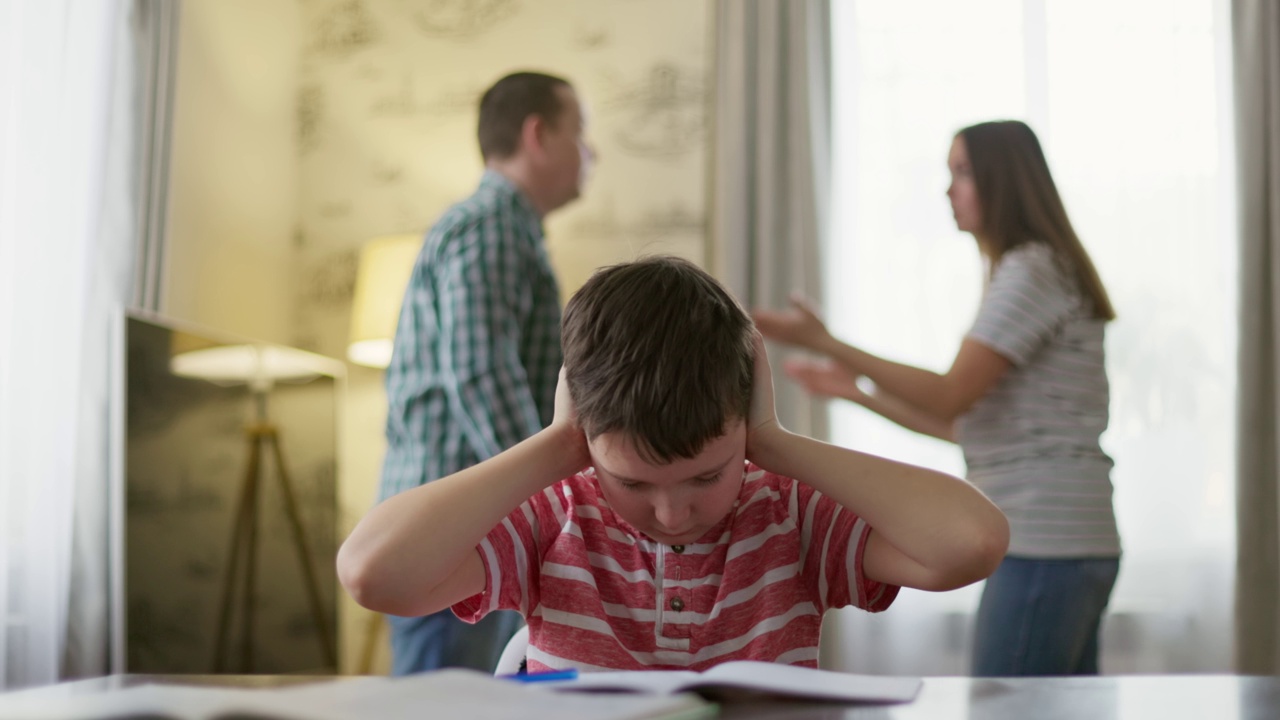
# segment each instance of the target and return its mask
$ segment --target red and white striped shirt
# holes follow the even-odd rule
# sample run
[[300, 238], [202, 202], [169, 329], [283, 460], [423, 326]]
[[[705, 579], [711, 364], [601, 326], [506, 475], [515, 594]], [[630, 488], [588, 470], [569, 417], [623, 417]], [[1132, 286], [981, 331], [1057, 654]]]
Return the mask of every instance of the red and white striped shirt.
[[679, 669], [703, 670], [730, 660], [755, 660], [816, 667], [821, 620], [825, 609], [854, 605], [875, 613], [889, 607], [900, 588], [866, 579], [861, 561], [871, 526], [806, 484], [765, 471], [747, 462], [742, 490], [731, 513], [696, 543], [685, 546], [658, 545], [612, 512], [591, 469], [559, 482], [523, 503], [488, 534], [479, 546], [486, 572], [486, 590], [453, 606], [457, 616], [472, 623], [498, 608], [519, 610], [529, 626], [528, 668], [532, 671], [573, 667], [582, 670]]

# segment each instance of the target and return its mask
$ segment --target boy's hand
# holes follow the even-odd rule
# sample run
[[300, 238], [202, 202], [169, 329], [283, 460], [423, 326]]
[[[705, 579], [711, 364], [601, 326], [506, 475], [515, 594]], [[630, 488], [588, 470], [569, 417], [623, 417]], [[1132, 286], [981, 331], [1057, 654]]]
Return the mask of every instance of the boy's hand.
[[591, 464], [589, 449], [584, 432], [579, 424], [577, 412], [568, 388], [565, 369], [563, 365], [560, 371], [555, 395], [553, 420], [548, 429], [556, 432], [563, 440], [566, 450], [566, 459], [573, 468], [570, 473], [579, 471]]
[[755, 332], [753, 338], [754, 352], [753, 389], [747, 422], [747, 457], [755, 461], [754, 453], [763, 453], [765, 444], [769, 437], [782, 430], [777, 419], [771, 370], [762, 334]]
[[801, 296], [797, 294], [790, 297], [791, 309], [781, 311], [755, 310], [752, 314], [758, 329], [765, 337], [778, 342], [819, 351], [823, 343], [830, 339], [830, 333], [809, 302]]

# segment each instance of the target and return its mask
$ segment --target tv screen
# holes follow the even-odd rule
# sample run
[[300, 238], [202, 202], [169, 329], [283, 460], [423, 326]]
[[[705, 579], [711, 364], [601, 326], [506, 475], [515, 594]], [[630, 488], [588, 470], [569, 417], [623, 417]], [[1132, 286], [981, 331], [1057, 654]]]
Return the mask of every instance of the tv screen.
[[265, 673], [336, 672], [337, 590], [334, 562], [337, 546], [337, 406], [345, 366], [339, 361], [277, 345], [224, 336], [148, 314], [129, 311], [123, 319], [124, 378], [123, 462], [114, 553], [123, 570], [117, 569], [113, 670], [134, 673]]

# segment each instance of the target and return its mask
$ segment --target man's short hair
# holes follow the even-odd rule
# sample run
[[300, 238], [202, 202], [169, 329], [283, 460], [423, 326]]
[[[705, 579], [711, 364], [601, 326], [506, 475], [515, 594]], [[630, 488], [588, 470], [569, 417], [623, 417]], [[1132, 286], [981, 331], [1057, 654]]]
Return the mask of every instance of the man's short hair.
[[718, 281], [691, 262], [672, 256], [656, 256], [599, 269], [567, 303], [562, 324], [562, 342], [568, 387], [586, 437], [593, 439], [603, 433], [623, 433], [645, 460], [659, 464], [696, 456], [708, 442], [723, 435], [731, 421], [747, 418], [751, 398], [754, 355], [754, 325], [748, 313]]
[[517, 72], [506, 76], [499, 80], [482, 95], [479, 108], [478, 139], [483, 160], [510, 158], [519, 147], [521, 131], [524, 122], [530, 115], [537, 115], [553, 126], [558, 120], [563, 109], [556, 87], [572, 87], [565, 79], [536, 72]]

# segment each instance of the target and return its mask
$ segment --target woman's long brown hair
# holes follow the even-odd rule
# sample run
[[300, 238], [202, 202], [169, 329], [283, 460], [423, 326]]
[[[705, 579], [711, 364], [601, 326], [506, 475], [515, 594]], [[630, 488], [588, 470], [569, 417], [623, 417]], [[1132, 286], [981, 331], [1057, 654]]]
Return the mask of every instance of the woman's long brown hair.
[[1072, 226], [1036, 135], [1024, 122], [1008, 120], [980, 123], [960, 130], [957, 136], [963, 139], [972, 169], [983, 220], [982, 235], [993, 269], [1004, 253], [1027, 242], [1043, 242], [1050, 247], [1059, 264], [1075, 278], [1080, 288], [1092, 301], [1094, 317], [1108, 321], [1115, 318], [1115, 311], [1098, 273]]

